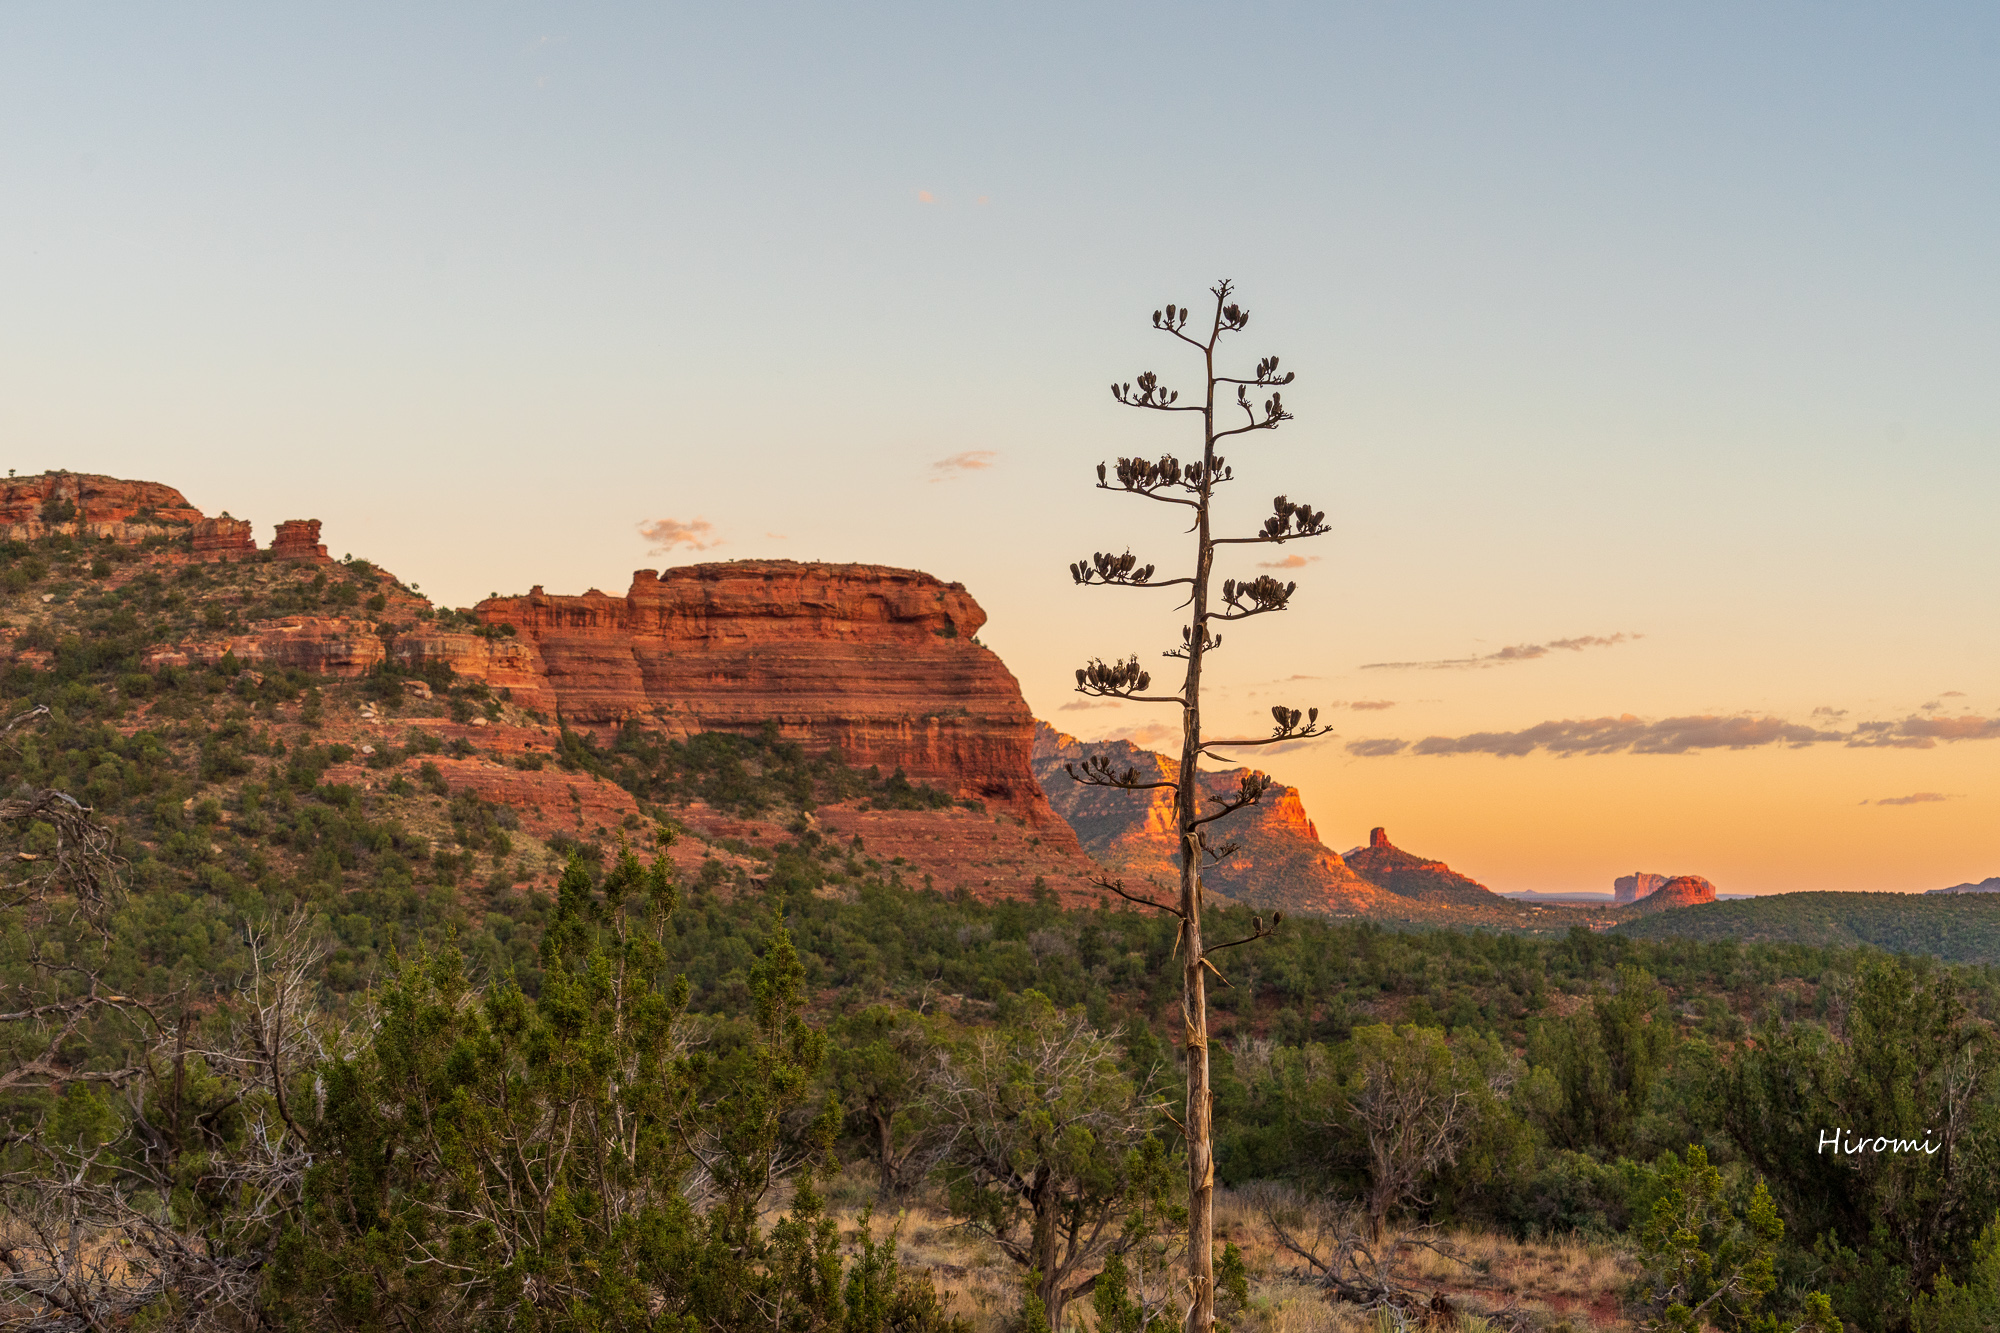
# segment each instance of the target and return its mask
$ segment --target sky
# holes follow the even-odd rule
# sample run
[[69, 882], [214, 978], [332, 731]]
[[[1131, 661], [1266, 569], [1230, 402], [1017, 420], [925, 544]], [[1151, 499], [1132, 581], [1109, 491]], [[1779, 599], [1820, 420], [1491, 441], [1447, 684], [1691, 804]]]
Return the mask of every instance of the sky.
[[[1153, 655], [1180, 637], [1170, 594], [1074, 588], [1065, 566], [1102, 548], [1175, 569], [1190, 556], [1166, 509], [1092, 489], [1099, 460], [1200, 450], [1183, 420], [1121, 409], [1105, 388], [1148, 369], [1186, 387], [1199, 367], [1150, 322], [1229, 277], [1254, 320], [1226, 345], [1240, 367], [1280, 354], [1294, 422], [1237, 442], [1220, 521], [1253, 532], [1277, 493], [1327, 511], [1333, 534], [1296, 546], [1294, 609], [1228, 631], [1204, 702], [1215, 731], [1255, 728], [1273, 703], [1322, 707], [1336, 736], [1259, 761], [1300, 790], [1325, 842], [1344, 850], [1374, 827], [1503, 891], [1601, 889], [1632, 870], [1705, 874], [1725, 892], [1932, 888], [2000, 872], [2000, 12], [1976, 5], [480, 5], [10, 7], [0, 11], [0, 430], [8, 465], [165, 480], [210, 514], [323, 520], [331, 550], [368, 556], [450, 605], [523, 589], [624, 591], [633, 569], [746, 557], [881, 562], [965, 582], [1036, 714], [1077, 735], [1163, 739], [1161, 709], [1077, 707], [1072, 670], [1091, 656]], [[1273, 552], [1236, 550], [1224, 572], [1252, 576]]]

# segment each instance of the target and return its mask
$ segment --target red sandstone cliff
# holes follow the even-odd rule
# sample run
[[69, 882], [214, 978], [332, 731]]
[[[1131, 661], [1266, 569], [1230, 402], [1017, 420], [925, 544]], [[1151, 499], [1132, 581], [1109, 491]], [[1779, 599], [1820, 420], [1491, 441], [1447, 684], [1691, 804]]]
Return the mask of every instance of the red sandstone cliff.
[[638, 571], [626, 595], [551, 596], [540, 591], [481, 602], [474, 612], [485, 625], [514, 631], [501, 639], [414, 631], [396, 642], [398, 655], [444, 658], [457, 672], [509, 690], [516, 704], [562, 715], [570, 724], [608, 730], [629, 721], [678, 735], [717, 731], [753, 734], [774, 721], [783, 736], [814, 746], [837, 746], [849, 764], [904, 769], [913, 778], [995, 805], [1066, 841], [1030, 769], [1034, 722], [1016, 682], [996, 655], [972, 641], [986, 616], [964, 588], [917, 571], [862, 565], [757, 560]]
[[1636, 872], [1632, 875], [1615, 877], [1614, 882], [1614, 903], [1627, 904], [1650, 895], [1668, 882], [1671, 877], [1663, 874]]
[[1369, 846], [1348, 852], [1345, 859], [1355, 872], [1370, 882], [1401, 897], [1432, 902], [1479, 906], [1493, 905], [1503, 901], [1497, 894], [1439, 861], [1427, 860], [1397, 848], [1389, 842], [1384, 828], [1372, 829]]
[[360, 677], [387, 657], [384, 643], [372, 622], [338, 617], [297, 616], [261, 623], [237, 632], [209, 631], [183, 641], [156, 646], [146, 652], [142, 663], [150, 672], [166, 667], [219, 665], [227, 654], [245, 666], [286, 666], [337, 677]]
[[[1056, 811], [1067, 820], [1088, 852], [1137, 887], [1150, 880], [1169, 886], [1178, 883], [1178, 859], [1170, 789], [1131, 791], [1078, 784], [1063, 767], [1102, 752], [1119, 768], [1137, 768], [1142, 780], [1170, 780], [1179, 768], [1175, 761], [1123, 741], [1083, 742], [1038, 722], [1034, 755], [1035, 772]], [[1274, 787], [1257, 803], [1215, 826], [1224, 840], [1239, 843], [1239, 851], [1203, 873], [1203, 882], [1229, 897], [1261, 906], [1332, 915], [1374, 914], [1384, 897], [1322, 843], [1294, 788]], [[1215, 795], [1234, 795], [1244, 769], [1204, 774], [1204, 782]]]

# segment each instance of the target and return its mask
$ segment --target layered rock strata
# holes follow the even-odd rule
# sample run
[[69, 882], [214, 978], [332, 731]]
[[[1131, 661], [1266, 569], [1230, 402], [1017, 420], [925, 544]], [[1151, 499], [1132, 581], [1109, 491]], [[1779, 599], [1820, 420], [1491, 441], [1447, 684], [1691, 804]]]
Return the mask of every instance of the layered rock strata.
[[560, 715], [569, 725], [611, 732], [628, 721], [678, 736], [713, 731], [756, 734], [773, 725], [781, 737], [839, 751], [849, 765], [895, 770], [1016, 816], [1048, 837], [1067, 838], [1030, 771], [1034, 721], [1016, 682], [997, 656], [973, 641], [986, 616], [963, 586], [914, 571], [867, 565], [758, 560], [638, 571], [623, 598], [593, 590], [580, 596], [551, 596], [538, 587], [525, 596], [489, 599], [475, 607], [484, 635], [410, 632], [395, 644], [400, 657], [442, 657], [458, 674], [485, 681], [523, 707]]
[[320, 520], [288, 520], [277, 525], [271, 550], [274, 557], [280, 559], [300, 559], [329, 560], [326, 547], [319, 543]]
[[224, 515], [216, 518], [202, 518], [192, 525], [190, 544], [196, 558], [204, 561], [245, 559], [254, 557], [258, 549], [249, 522]]
[[213, 632], [148, 649], [142, 663], [149, 672], [167, 667], [216, 666], [228, 655], [243, 666], [295, 667], [306, 671], [340, 677], [359, 677], [387, 658], [385, 643], [372, 622], [336, 617], [288, 617], [281, 620], [258, 623], [240, 632]]

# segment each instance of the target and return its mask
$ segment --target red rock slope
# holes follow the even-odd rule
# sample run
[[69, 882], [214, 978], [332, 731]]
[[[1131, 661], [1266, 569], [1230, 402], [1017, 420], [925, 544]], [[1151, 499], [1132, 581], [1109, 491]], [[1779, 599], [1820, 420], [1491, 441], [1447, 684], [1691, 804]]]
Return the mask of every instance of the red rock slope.
[[[1034, 770], [1056, 810], [1071, 824], [1087, 852], [1138, 887], [1150, 879], [1166, 887], [1179, 883], [1171, 790], [1128, 791], [1077, 784], [1063, 766], [1103, 752], [1118, 768], [1137, 767], [1143, 780], [1171, 779], [1178, 762], [1123, 741], [1085, 742], [1037, 723]], [[1272, 787], [1261, 802], [1212, 827], [1240, 849], [1204, 875], [1204, 882], [1220, 893], [1255, 905], [1328, 915], [1376, 915], [1386, 897], [1321, 843], [1294, 787]], [[1217, 795], [1235, 793], [1243, 769], [1203, 775], [1206, 785]]]

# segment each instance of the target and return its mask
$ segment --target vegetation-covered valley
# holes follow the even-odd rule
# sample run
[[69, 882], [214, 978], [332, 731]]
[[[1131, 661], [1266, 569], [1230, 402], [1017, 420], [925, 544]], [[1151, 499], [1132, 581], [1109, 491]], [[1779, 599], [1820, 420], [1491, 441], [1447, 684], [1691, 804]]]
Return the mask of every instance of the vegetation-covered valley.
[[[448, 777], [479, 743], [422, 724], [523, 721], [511, 701], [435, 666], [346, 679], [237, 664], [143, 669], [154, 644], [281, 614], [356, 614], [382, 635], [430, 609], [371, 566], [149, 565], [144, 553], [61, 537], [0, 550], [13, 662], [0, 677], [0, 815], [5, 815], [0, 1316], [16, 1328], [521, 1328], [1131, 1330], [1177, 1327], [1178, 977], [1174, 921], [1111, 901], [1085, 908], [930, 892], [861, 843], [824, 838], [809, 814], [833, 799], [943, 809], [949, 795], [766, 737], [589, 738], [559, 725], [547, 754], [485, 755], [498, 765], [616, 782], [635, 815], [555, 830]], [[1212, 1025], [1223, 1321], [1233, 1329], [1667, 1327], [1956, 1331], [2000, 1327], [2000, 972], [1839, 944], [1405, 931], [1297, 918], [1219, 958]], [[778, 818], [783, 841], [691, 849], [674, 812], [685, 800]], [[365, 755], [344, 729], [364, 709], [406, 730]], [[1210, 912], [1213, 940], [1253, 937], [1267, 924], [1236, 906]]]

